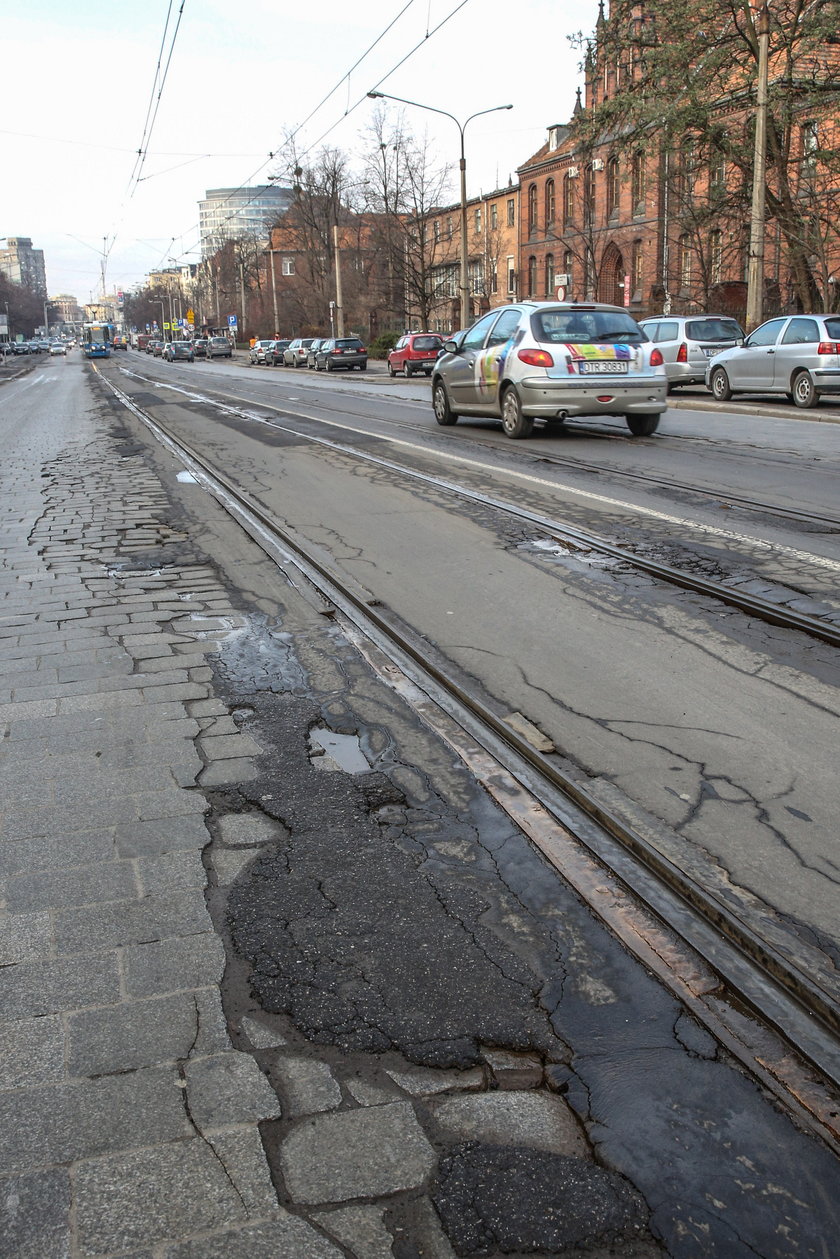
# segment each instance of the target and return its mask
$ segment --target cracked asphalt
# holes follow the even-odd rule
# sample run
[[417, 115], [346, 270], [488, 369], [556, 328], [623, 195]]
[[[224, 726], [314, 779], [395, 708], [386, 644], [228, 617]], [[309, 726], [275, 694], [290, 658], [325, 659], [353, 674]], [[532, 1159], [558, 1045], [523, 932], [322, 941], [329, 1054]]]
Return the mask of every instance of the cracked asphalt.
[[[837, 1160], [793, 1122], [594, 917], [410, 706], [381, 681], [298, 581], [274, 569], [197, 485], [177, 481], [178, 467], [72, 358], [25, 395], [0, 393], [6, 452], [2, 476], [0, 835], [0, 1010], [0, 1255], [24, 1259], [189, 1259], [348, 1256], [357, 1259], [522, 1255], [557, 1257], [830, 1256], [838, 1229]], [[324, 732], [346, 737], [357, 753], [350, 770]]]

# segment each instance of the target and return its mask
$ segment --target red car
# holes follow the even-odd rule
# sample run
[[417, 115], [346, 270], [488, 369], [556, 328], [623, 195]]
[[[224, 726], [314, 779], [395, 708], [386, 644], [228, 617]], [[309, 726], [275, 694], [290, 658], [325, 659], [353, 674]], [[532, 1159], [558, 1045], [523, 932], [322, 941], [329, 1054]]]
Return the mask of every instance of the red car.
[[427, 376], [431, 376], [432, 370], [443, 344], [443, 338], [435, 333], [409, 333], [400, 338], [395, 347], [388, 355], [388, 366], [389, 376], [394, 377], [402, 370], [407, 378], [418, 372], [424, 372]]

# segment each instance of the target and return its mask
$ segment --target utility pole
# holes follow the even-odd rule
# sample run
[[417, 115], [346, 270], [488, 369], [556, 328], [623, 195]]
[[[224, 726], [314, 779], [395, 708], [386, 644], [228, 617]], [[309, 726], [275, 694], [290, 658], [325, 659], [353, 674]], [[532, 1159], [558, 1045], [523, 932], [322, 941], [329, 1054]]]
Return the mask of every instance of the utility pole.
[[275, 274], [274, 256], [277, 251], [271, 248], [266, 251], [270, 260], [271, 285], [273, 306], [274, 324], [274, 338], [278, 340], [280, 336]]
[[344, 322], [344, 313], [342, 301], [341, 270], [339, 239], [339, 227], [335, 223], [333, 228], [334, 238], [335, 264], [336, 298], [336, 309], [337, 337], [344, 337], [345, 333]]
[[241, 334], [244, 338], [245, 333], [246, 317], [245, 283], [244, 276], [244, 264], [240, 256], [239, 265], [240, 289], [242, 324], [242, 330]]
[[766, 177], [766, 148], [770, 15], [766, 1], [757, 15], [756, 30], [758, 41], [758, 72], [755, 119], [755, 137], [749, 255], [746, 322], [748, 334], [763, 321]]

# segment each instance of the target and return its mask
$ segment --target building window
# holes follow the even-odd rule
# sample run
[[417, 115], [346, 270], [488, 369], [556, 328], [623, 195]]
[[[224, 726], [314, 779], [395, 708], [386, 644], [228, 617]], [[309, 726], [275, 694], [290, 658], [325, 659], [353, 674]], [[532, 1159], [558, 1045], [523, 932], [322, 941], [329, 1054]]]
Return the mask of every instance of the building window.
[[490, 208], [490, 224], [491, 230], [496, 230], [498, 225], [498, 208], [496, 203], [493, 203]]
[[545, 292], [547, 297], [551, 296], [554, 290], [555, 284], [555, 271], [554, 258], [553, 254], [547, 254], [545, 258]]
[[481, 232], [482, 228], [482, 212], [480, 207], [477, 207], [474, 212], [474, 229], [477, 234]]
[[642, 285], [642, 244], [641, 240], [635, 240], [632, 245], [631, 258], [631, 286], [633, 293], [640, 293]]
[[439, 242], [441, 229], [440, 228], [440, 221], [435, 219], [433, 227], [433, 231], [434, 239], [435, 243]]
[[591, 226], [593, 211], [593, 174], [591, 165], [587, 165], [584, 170], [583, 183], [583, 212], [584, 226]]
[[722, 279], [722, 263], [723, 259], [722, 248], [722, 233], [720, 229], [714, 229], [710, 235], [710, 279], [712, 284], [719, 284]]
[[620, 194], [619, 171], [618, 159], [614, 157], [608, 160], [606, 176], [606, 207], [608, 217], [618, 215]]
[[491, 263], [490, 282], [490, 291], [494, 294], [498, 292], [498, 275], [496, 263]]
[[545, 190], [545, 223], [547, 229], [554, 224], [555, 218], [555, 182], [553, 178], [546, 181]]
[[683, 143], [679, 156], [678, 181], [678, 193], [684, 206], [690, 206], [694, 198], [696, 173], [696, 149], [694, 140], [690, 138]]
[[537, 187], [533, 183], [528, 190], [528, 208], [527, 215], [528, 231], [529, 235], [534, 234], [537, 228]]
[[714, 200], [718, 199], [724, 195], [726, 183], [726, 163], [724, 155], [718, 151], [714, 151], [711, 156], [709, 166], [709, 191], [710, 199]]
[[515, 198], [511, 198], [507, 200], [507, 226], [515, 226]]
[[633, 155], [631, 173], [631, 197], [634, 216], [644, 212], [645, 192], [645, 161], [643, 152], [637, 152]]
[[682, 234], [679, 239], [679, 277], [681, 289], [688, 288], [692, 282], [692, 252], [689, 234]]
[[509, 294], [513, 294], [515, 291], [515, 261], [514, 257], [510, 256], [507, 259], [507, 290]]
[[481, 260], [469, 262], [468, 267], [469, 276], [468, 276], [471, 293], [479, 295], [483, 293], [484, 289], [483, 280], [483, 264]]
[[802, 171], [803, 177], [812, 179], [816, 173], [817, 161], [817, 154], [819, 147], [819, 137], [816, 121], [806, 121], [802, 127]]
[[447, 219], [447, 227], [446, 231], [447, 237], [451, 239], [453, 235], [453, 220], [451, 215]]
[[564, 227], [567, 227], [573, 223], [574, 219], [574, 181], [571, 174], [567, 171], [563, 183], [563, 217]]
[[567, 279], [566, 283], [569, 291], [571, 292], [572, 285], [573, 263], [573, 255], [571, 250], [565, 250], [563, 257], [563, 269]]
[[537, 284], [537, 260], [535, 256], [531, 255], [528, 260], [527, 279], [527, 292], [529, 297], [535, 296]]
[[281, 274], [285, 276], [290, 276], [295, 274], [295, 261], [293, 257], [289, 256], [283, 256], [281, 263]]

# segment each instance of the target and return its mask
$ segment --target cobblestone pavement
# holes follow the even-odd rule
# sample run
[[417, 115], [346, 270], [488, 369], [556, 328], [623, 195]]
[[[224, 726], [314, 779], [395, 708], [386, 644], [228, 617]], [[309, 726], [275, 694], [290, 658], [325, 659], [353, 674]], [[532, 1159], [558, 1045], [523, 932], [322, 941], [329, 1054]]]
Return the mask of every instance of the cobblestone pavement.
[[[716, 1046], [648, 978], [642, 995], [632, 991], [631, 965], [613, 942], [592, 950], [585, 909], [527, 882], [541, 863], [473, 788], [446, 766], [428, 733], [421, 735], [325, 619], [281, 581], [269, 633], [259, 609], [265, 574], [243, 563], [237, 591], [184, 511], [130, 426], [94, 393], [94, 407], [8, 441], [0, 505], [0, 1255], [5, 1259], [453, 1259], [454, 1255], [622, 1256], [819, 1254], [813, 1204], [830, 1177], [829, 1163], [718, 1056]], [[713, 1168], [716, 1151], [740, 1164], [742, 1134], [760, 1113], [758, 1145], [767, 1158], [740, 1190], [754, 1224], [744, 1243], [704, 1182], [684, 1201], [692, 1170], [662, 1180], [652, 1155], [634, 1176], [633, 1130], [646, 1125], [665, 1063], [674, 1080], [655, 1117], [653, 1140]], [[346, 773], [348, 733], [361, 727], [344, 694], [370, 722], [362, 765], [391, 760], [390, 773]], [[701, 1110], [720, 1089], [727, 1099], [719, 1132]], [[623, 1091], [629, 1126], [611, 1131], [610, 1099]], [[803, 1167], [797, 1207], [782, 1167]], [[398, 741], [430, 765], [423, 774], [395, 752]], [[801, 1210], [797, 1246], [789, 1250], [790, 1211]]]

